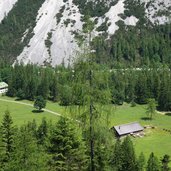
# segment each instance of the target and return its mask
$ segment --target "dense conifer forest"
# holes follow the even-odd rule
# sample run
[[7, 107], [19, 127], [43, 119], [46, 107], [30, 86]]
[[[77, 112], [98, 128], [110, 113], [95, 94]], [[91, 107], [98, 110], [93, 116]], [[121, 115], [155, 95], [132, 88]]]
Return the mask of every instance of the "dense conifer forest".
[[[85, 100], [89, 87], [87, 83], [89, 79], [89, 72], [88, 63], [84, 62], [78, 63], [73, 67], [68, 67], [60, 66], [53, 68], [48, 67], [44, 68], [38, 66], [32, 65], [22, 66], [24, 65], [16, 65], [12, 67], [1, 62], [0, 75], [0, 79], [8, 83], [9, 85], [9, 89], [7, 95], [11, 97], [18, 97], [18, 99], [23, 99], [34, 100], [36, 96], [41, 96], [45, 99], [49, 99], [53, 101], [58, 101], [62, 105], [66, 106], [73, 105], [84, 105]], [[158, 109], [162, 111], [171, 111], [171, 75], [170, 68], [166, 65], [158, 63], [150, 67], [144, 66], [141, 68], [128, 67], [123, 65], [118, 64], [117, 69], [112, 69], [104, 65], [99, 65], [94, 63], [93, 76], [94, 91], [98, 93], [94, 93], [94, 97], [97, 102], [101, 99], [102, 103], [107, 96], [109, 99], [105, 103], [111, 104], [111, 103], [120, 105], [124, 102], [142, 104], [146, 104], [149, 98], [153, 98], [157, 101], [158, 105]]]

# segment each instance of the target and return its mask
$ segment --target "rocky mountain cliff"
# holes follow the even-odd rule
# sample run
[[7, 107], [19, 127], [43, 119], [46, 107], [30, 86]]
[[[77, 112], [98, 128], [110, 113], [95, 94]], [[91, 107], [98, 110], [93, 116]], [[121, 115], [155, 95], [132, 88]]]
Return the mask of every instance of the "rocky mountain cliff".
[[25, 64], [29, 63], [44, 64], [48, 64], [53, 65], [72, 62], [73, 57], [77, 56], [78, 52], [84, 39], [86, 39], [86, 35], [85, 31], [89, 21], [91, 21], [92, 27], [92, 39], [96, 40], [96, 38], [102, 36], [104, 41], [110, 42], [110, 40], [116, 33], [116, 32], [124, 27], [137, 27], [138, 30], [142, 27], [156, 27], [159, 25], [163, 25], [170, 22], [171, 4], [170, 0], [56, 0], [4, 0], [0, 2], [0, 56], [4, 58], [9, 58], [12, 62], [21, 61]]

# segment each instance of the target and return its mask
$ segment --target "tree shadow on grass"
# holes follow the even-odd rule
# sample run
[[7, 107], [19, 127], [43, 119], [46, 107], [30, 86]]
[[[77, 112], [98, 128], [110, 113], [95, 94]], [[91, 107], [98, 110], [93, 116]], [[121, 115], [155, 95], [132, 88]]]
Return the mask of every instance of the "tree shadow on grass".
[[43, 110], [32, 110], [32, 113], [43, 113], [45, 111]]
[[20, 98], [16, 98], [15, 101], [21, 101], [25, 99]]
[[151, 118], [147, 117], [142, 117], [141, 120], [148, 121], [153, 120]]
[[171, 112], [169, 112], [164, 115], [168, 116], [171, 116]]

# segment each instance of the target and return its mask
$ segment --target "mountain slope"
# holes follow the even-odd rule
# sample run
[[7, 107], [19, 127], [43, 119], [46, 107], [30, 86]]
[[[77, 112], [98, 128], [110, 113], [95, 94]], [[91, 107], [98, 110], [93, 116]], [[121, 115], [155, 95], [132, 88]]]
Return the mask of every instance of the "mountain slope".
[[[77, 55], [77, 52], [80, 51], [80, 42], [87, 38], [84, 32], [84, 29], [87, 23], [86, 16], [89, 16], [93, 24], [92, 38], [98, 37], [102, 36], [104, 40], [110, 40], [117, 31], [130, 26], [140, 28], [146, 26], [155, 27], [158, 25], [164, 24], [170, 21], [171, 2], [168, 0], [112, 0], [103, 0], [99, 1], [93, 0], [81, 0], [83, 1], [75, 0], [60, 0], [56, 1], [52, 0], [36, 0], [36, 2], [33, 9], [33, 4], [26, 0], [24, 4], [23, 0], [19, 0], [10, 12], [11, 7], [5, 7], [7, 3], [14, 4], [16, 0], [7, 0], [9, 1], [3, 4], [4, 10], [2, 11], [10, 11], [8, 16], [4, 19], [0, 25], [0, 36], [2, 35], [0, 42], [0, 56], [7, 58], [17, 59], [18, 62], [23, 62], [24, 64], [31, 63], [56, 65], [56, 64], [72, 62], [72, 58]], [[28, 21], [25, 23], [17, 13], [27, 3], [26, 14], [23, 14]], [[11, 35], [6, 31], [6, 27], [10, 30], [8, 25], [4, 26], [3, 24], [9, 22], [13, 25]], [[4, 12], [0, 12], [0, 19], [4, 18]], [[11, 44], [11, 49], [6, 48]], [[11, 43], [12, 38], [15, 43]], [[0, 9], [2, 8], [2, 4], [0, 4]]]
[[[82, 32], [82, 27], [84, 23], [81, 19], [81, 15], [77, 6], [70, 0], [65, 3], [61, 0], [56, 2], [52, 0], [46, 0], [38, 13], [36, 26], [33, 31], [35, 35], [32, 38], [29, 43], [29, 46], [24, 48], [23, 52], [18, 56], [17, 60], [25, 63], [32, 62], [42, 64], [45, 62], [49, 63], [53, 65], [59, 64], [63, 62], [68, 63], [71, 57], [76, 55], [76, 53], [79, 49], [77, 42], [75, 38], [74, 32]], [[99, 32], [95, 29], [104, 22], [107, 17], [108, 19], [107, 24], [111, 23], [107, 30], [108, 34], [113, 35], [119, 27], [115, 23], [122, 18], [117, 15], [124, 12], [124, 0], [120, 0], [116, 5], [110, 7], [109, 11], [104, 14], [104, 18], [98, 17], [92, 18], [92, 20], [96, 19], [98, 21], [94, 29], [93, 34], [97, 36]], [[129, 25], [136, 25], [137, 19], [132, 16], [126, 18], [125, 23]], [[56, 20], [56, 15], [58, 15], [62, 10], [62, 16], [60, 21]], [[49, 46], [45, 43], [49, 41], [50, 46]], [[48, 39], [48, 34], [50, 36]]]
[[4, 1], [0, 1], [0, 24], [1, 22], [5, 16], [7, 16], [9, 11], [13, 8], [13, 5], [18, 1], [16, 0], [2, 0]]
[[[78, 47], [77, 43], [74, 40], [74, 35], [71, 33], [74, 31], [78, 31], [82, 29], [82, 23], [80, 20], [81, 15], [78, 11], [78, 8], [74, 5], [73, 4], [71, 0], [67, 3], [65, 3], [61, 0], [56, 1], [52, 0], [46, 0], [40, 9], [38, 13], [36, 26], [33, 31], [34, 35], [30, 41], [28, 47], [25, 47], [23, 51], [17, 59], [20, 61], [22, 60], [25, 63], [32, 62], [41, 64], [44, 62], [55, 64], [59, 64], [60, 63], [64, 60], [66, 61]], [[62, 18], [60, 22], [59, 20], [57, 25], [57, 19], [56, 15], [63, 9]], [[74, 21], [74, 25], [73, 23], [68, 23], [67, 25], [67, 20]]]
[[142, 0], [146, 2], [146, 12], [147, 16], [150, 20], [151, 21], [154, 23], [163, 24], [167, 22], [169, 22], [170, 18], [171, 10], [171, 1], [169, 0], [156, 0], [158, 1], [153, 0], [149, 2], [149, 0]]

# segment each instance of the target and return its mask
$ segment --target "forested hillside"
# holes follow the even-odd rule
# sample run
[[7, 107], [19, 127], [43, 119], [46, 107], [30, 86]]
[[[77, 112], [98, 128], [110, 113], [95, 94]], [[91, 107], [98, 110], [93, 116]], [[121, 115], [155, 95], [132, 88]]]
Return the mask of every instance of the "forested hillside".
[[11, 62], [15, 60], [17, 55], [20, 54], [24, 47], [24, 46], [28, 45], [28, 43], [30, 39], [33, 35], [33, 28], [35, 27], [36, 23], [36, 18], [38, 9], [39, 9], [44, 1], [45, 0], [38, 0], [34, 1], [26, 0], [19, 0], [14, 6], [7, 16], [3, 19], [0, 25], [0, 54], [1, 58], [8, 60], [12, 61]]
[[[110, 104], [112, 103], [121, 105], [123, 102], [143, 104], [146, 104], [149, 98], [154, 98], [158, 103], [158, 109], [164, 111], [171, 111], [171, 79], [170, 68], [166, 66], [158, 64], [154, 65], [150, 68], [145, 66], [141, 68], [126, 67], [118, 65], [116, 69], [110, 69], [109, 67], [105, 67], [105, 68], [98, 64], [94, 64], [94, 71], [93, 80], [95, 89], [93, 95], [94, 100], [101, 103]], [[66, 68], [60, 66], [54, 69], [50, 68], [46, 68], [46, 69], [31, 65], [23, 66], [22, 65], [13, 67], [1, 66], [0, 72], [0, 76], [1, 80], [7, 82], [9, 85], [9, 89], [6, 95], [13, 97], [18, 97], [19, 99], [23, 99], [34, 100], [38, 96], [42, 96], [46, 99], [57, 101], [62, 105], [66, 106], [73, 105], [78, 105], [83, 106], [86, 102], [87, 94], [89, 90], [89, 86], [87, 83], [89, 78], [89, 74], [88, 63], [82, 63], [80, 64], [75, 64], [74, 68]], [[104, 100], [107, 98], [109, 100]]]
[[102, 64], [103, 63], [107, 63], [112, 66], [117, 62], [126, 63], [131, 66], [140, 67], [143, 65], [147, 65], [148, 66], [152, 63], [156, 63], [160, 62], [163, 63], [170, 64], [171, 56], [170, 57], [171, 49], [171, 36], [170, 29], [171, 25], [167, 23], [167, 25], [160, 26], [156, 26], [156, 27], [152, 29], [152, 28], [141, 27], [141, 30], [137, 29], [133, 27], [128, 27], [122, 26], [122, 30], [117, 31], [115, 35], [112, 37], [110, 41], [106, 42], [100, 37], [94, 39], [93, 45], [96, 50], [97, 56], [97, 62]]
[[154, 62], [170, 63], [171, 36], [170, 29], [170, 11], [171, 5], [169, 1], [165, 0], [150, 1], [147, 3], [146, 1], [130, 0], [93, 1], [81, 1], [73, 0], [53, 2], [55, 1], [36, 0], [33, 4], [31, 1], [23, 0], [25, 1], [19, 0], [0, 24], [0, 57], [9, 60], [13, 63], [17, 58], [18, 61], [26, 64], [30, 62], [47, 65], [54, 65], [63, 63], [67, 64], [70, 63], [78, 56], [78, 52], [83, 47], [88, 36], [86, 32], [87, 27], [91, 28], [91, 38], [92, 49], [96, 51], [96, 61], [103, 64], [106, 63], [112, 66], [116, 62], [122, 62], [137, 66], [144, 64], [148, 65]]

